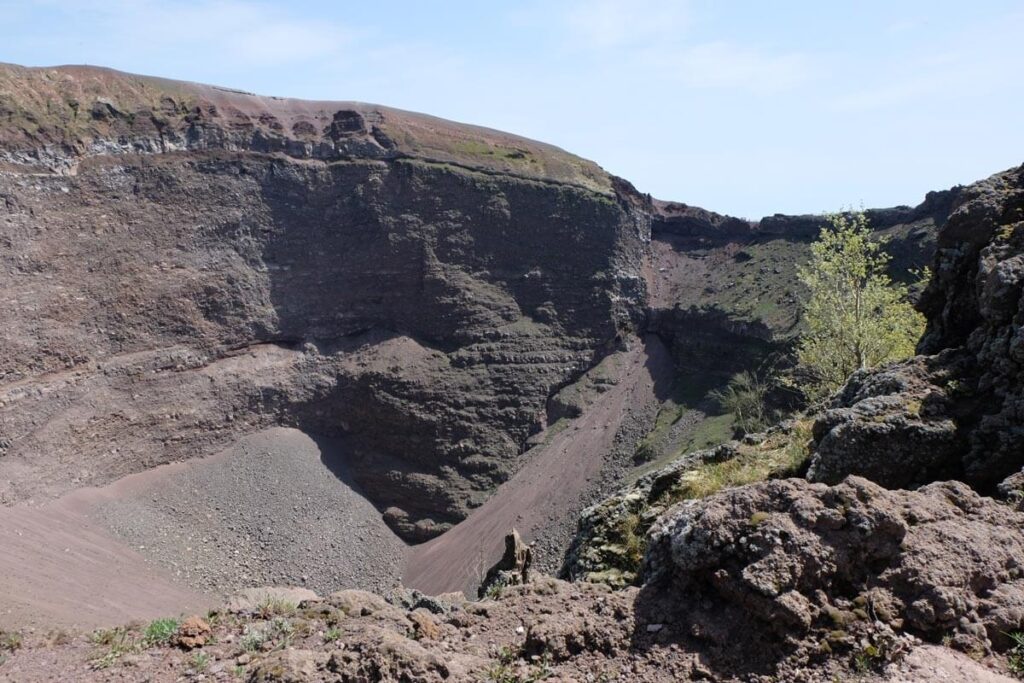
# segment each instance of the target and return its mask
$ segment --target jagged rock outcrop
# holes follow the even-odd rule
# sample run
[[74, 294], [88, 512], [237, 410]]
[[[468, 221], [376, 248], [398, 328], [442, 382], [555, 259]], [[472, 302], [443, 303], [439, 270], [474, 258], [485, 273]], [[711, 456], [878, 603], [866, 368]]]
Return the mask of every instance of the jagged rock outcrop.
[[963, 365], [962, 358], [953, 351], [935, 357], [920, 357], [885, 369], [854, 374], [836, 398], [833, 406], [818, 417], [814, 426], [816, 448], [808, 476], [811, 480], [837, 483], [852, 472], [891, 488], [910, 488], [927, 482], [958, 477], [962, 472], [957, 459], [967, 445], [959, 428], [948, 386], [957, 387], [957, 370]]
[[504, 537], [505, 549], [501, 559], [489, 568], [478, 589], [478, 596], [482, 598], [494, 590], [502, 590], [505, 586], [524, 585], [530, 582], [533, 562], [533, 548], [525, 543], [517, 530], [514, 529]]
[[657, 200], [652, 200], [652, 227], [655, 232], [693, 238], [701, 238], [714, 241], [732, 239], [753, 236], [758, 224], [746, 220], [721, 214], [701, 208], [680, 203]]
[[891, 491], [854, 476], [835, 487], [794, 479], [767, 482], [726, 491], [703, 500], [684, 502], [666, 513], [653, 532], [644, 565], [644, 584], [637, 607], [640, 623], [662, 624], [665, 638], [704, 643], [719, 663], [732, 666], [741, 661], [753, 671], [769, 672], [779, 665], [813, 661], [834, 653], [860, 653], [869, 660], [888, 658], [910, 645], [906, 633], [937, 642], [946, 637], [955, 648], [977, 653], [1010, 648], [1009, 634], [1024, 622], [1024, 515], [976, 493], [960, 482], [935, 483], [916, 491]]
[[705, 496], [722, 488], [766, 479], [798, 476], [804, 471], [809, 437], [809, 420], [786, 420], [762, 433], [745, 435], [741, 441], [732, 440], [714, 447], [687, 453], [583, 511], [562, 568], [562, 574], [570, 579], [602, 582], [617, 587], [640, 583], [641, 567], [650, 533], [664, 513], [679, 501]]
[[855, 374], [815, 425], [816, 448], [808, 478], [834, 483], [850, 473], [865, 476], [887, 486], [904, 487], [944, 478], [958, 478], [985, 492], [995, 493], [997, 484], [1024, 467], [1024, 265], [1024, 170], [1021, 166], [960, 190], [952, 215], [939, 233], [933, 280], [923, 294], [919, 307], [928, 317], [928, 327], [918, 349], [924, 355], [882, 369]]

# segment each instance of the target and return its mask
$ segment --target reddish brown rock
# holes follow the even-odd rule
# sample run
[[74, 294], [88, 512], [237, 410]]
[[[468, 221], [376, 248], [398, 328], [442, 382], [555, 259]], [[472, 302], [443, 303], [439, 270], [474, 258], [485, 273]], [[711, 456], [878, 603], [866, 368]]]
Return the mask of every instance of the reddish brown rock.
[[174, 642], [183, 649], [192, 649], [205, 646], [212, 632], [210, 625], [200, 617], [196, 616], [190, 616], [181, 622], [174, 637]]

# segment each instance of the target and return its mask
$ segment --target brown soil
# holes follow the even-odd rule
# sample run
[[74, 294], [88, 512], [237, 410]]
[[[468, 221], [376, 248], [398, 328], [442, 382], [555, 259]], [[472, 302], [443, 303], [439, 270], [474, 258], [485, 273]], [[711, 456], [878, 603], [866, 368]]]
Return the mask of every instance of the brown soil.
[[[333, 514], [327, 523], [301, 515], [298, 507], [311, 501], [289, 497], [298, 487], [274, 485], [266, 453], [285, 453], [292, 475], [314, 443], [294, 429], [272, 429], [250, 437], [215, 456], [157, 467], [99, 488], [80, 489], [48, 503], [0, 508], [0, 538], [6, 551], [0, 557], [0, 590], [8, 599], [0, 615], [0, 628], [71, 626], [90, 628], [181, 613], [211, 605], [228, 590], [266, 583], [304, 583], [325, 590], [368, 586], [402, 565], [399, 557], [378, 568], [366, 555], [400, 544], [383, 524], [377, 511], [364, 501], [358, 521]], [[500, 555], [503, 533], [515, 526], [531, 541], [563, 522], [573, 526], [576, 512], [590, 502], [621, 428], [635, 407], [656, 400], [655, 385], [671, 378], [671, 358], [654, 337], [622, 354], [613, 386], [595, 399], [583, 415], [531, 451], [528, 464], [464, 522], [436, 540], [408, 549], [407, 585], [431, 593], [462, 589], [472, 595], [485, 569]], [[259, 501], [245, 498], [242, 471], [265, 478], [265, 508], [280, 502], [290, 514], [294, 501], [296, 529], [290, 533], [283, 518], [268, 538], [259, 522]], [[328, 548], [306, 553], [290, 540], [308, 525], [311, 537], [338, 541], [345, 557], [323, 566], [305, 566], [316, 560], [331, 560]], [[312, 502], [320, 509], [336, 507], [347, 486], [317, 461], [318, 470], [338, 485]], [[304, 491], [319, 490], [312, 475], [302, 478]], [[255, 363], [247, 353], [224, 364]], [[68, 382], [67, 372], [47, 378], [51, 382]], [[273, 545], [274, 531], [289, 547]], [[260, 450], [263, 460], [254, 459], [247, 449]], [[364, 558], [351, 568], [353, 558]]]
[[808, 668], [792, 668], [780, 677], [750, 677], [734, 673], [717, 674], [708, 669], [703, 653], [660, 638], [660, 633], [635, 624], [633, 604], [637, 589], [613, 591], [599, 584], [571, 584], [540, 577], [531, 585], [506, 588], [498, 598], [477, 603], [437, 600], [428, 604], [389, 604], [379, 596], [359, 591], [342, 591], [320, 599], [311, 594], [289, 604], [261, 607], [240, 601], [202, 619], [190, 618], [188, 634], [199, 633], [202, 643], [189, 639], [190, 650], [172, 645], [186, 638], [172, 638], [169, 643], [146, 643], [141, 626], [96, 637], [78, 633], [27, 635], [20, 648], [3, 654], [8, 658], [0, 669], [0, 680], [20, 683], [116, 681], [157, 683], [201, 680], [271, 682], [403, 681], [463, 683], [485, 681], [748, 681], [786, 680], [807, 682], [922, 683], [933, 681], [977, 681], [981, 683], [1009, 683], [1013, 680], [998, 672], [1002, 662], [991, 658], [980, 664], [962, 653], [918, 643], [901, 661], [856, 672], [851, 661], [834, 660]]

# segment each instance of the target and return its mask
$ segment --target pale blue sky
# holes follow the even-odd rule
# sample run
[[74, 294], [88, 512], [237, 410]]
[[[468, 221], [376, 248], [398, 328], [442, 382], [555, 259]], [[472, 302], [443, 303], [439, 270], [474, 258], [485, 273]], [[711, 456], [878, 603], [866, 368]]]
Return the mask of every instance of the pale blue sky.
[[814, 212], [852, 205], [916, 204], [927, 190], [968, 182], [1024, 162], [1024, 4], [1020, 0], [930, 1], [606, 0], [283, 2], [248, 0], [79, 0], [0, 0], [0, 60], [30, 65], [89, 63], [135, 72], [219, 84], [272, 95], [374, 102], [502, 129], [552, 143], [593, 160], [651, 194], [751, 218], [774, 212]]

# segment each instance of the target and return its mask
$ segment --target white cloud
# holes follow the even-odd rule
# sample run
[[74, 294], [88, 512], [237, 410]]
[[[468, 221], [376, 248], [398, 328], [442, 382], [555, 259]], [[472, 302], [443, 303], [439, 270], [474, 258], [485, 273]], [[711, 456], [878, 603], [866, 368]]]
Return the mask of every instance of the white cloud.
[[570, 37], [569, 46], [589, 52], [596, 58], [603, 60], [602, 67], [659, 83], [674, 84], [696, 89], [709, 88], [738, 90], [750, 93], [765, 94], [791, 89], [809, 80], [813, 74], [811, 60], [798, 53], [775, 53], [770, 50], [729, 40], [711, 40], [709, 36], [694, 39], [701, 29], [686, 0], [590, 0], [575, 3], [563, 14], [563, 25]]
[[919, 50], [910, 57], [887, 64], [883, 72], [873, 72], [828, 102], [833, 110], [843, 112], [858, 112], [875, 111], [917, 103], [932, 107], [943, 101], [979, 99], [1002, 92], [1018, 82], [1024, 67], [1024, 53], [1020, 49], [1020, 36], [1024, 34], [1024, 12], [1016, 12], [1002, 17], [997, 21], [970, 27], [938, 49]]

